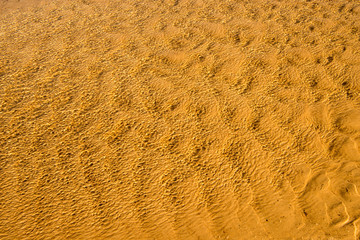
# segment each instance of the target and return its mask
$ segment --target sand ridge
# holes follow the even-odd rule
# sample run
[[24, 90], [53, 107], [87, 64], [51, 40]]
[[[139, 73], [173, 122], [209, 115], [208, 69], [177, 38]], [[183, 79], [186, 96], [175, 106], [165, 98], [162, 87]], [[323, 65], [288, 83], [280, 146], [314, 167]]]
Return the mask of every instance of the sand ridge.
[[86, 0], [41, 2], [1, 1], [0, 33], [0, 239], [358, 239], [360, 235], [360, 95], [360, 4], [356, 1], [301, 1], [180, 0], [104, 1]]

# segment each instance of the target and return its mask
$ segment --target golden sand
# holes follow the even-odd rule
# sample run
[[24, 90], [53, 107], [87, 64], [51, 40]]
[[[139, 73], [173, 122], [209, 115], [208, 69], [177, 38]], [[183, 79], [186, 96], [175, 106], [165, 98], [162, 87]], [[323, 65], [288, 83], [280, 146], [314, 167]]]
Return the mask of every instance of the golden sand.
[[51, 1], [1, 0], [0, 8], [0, 239], [157, 239], [246, 239], [360, 239], [360, 41], [360, 2], [348, 0], [158, 0], [67, 0]]

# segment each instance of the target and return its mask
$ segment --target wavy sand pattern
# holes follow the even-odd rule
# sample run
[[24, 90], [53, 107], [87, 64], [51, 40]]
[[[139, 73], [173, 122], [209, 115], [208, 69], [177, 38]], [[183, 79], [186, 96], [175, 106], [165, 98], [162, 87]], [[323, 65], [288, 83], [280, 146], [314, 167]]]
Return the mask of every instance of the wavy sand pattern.
[[84, 0], [60, 1], [10, 0], [0, 2], [0, 239], [248, 239], [360, 239], [360, 5], [359, 1], [293, 0], [250, 1], [244, 0], [122, 0], [116, 1]]

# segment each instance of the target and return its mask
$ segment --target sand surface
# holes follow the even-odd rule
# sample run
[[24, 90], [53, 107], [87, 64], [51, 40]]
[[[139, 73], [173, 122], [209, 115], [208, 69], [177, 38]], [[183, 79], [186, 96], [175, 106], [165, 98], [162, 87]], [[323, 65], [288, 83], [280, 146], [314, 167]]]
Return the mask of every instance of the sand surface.
[[326, 0], [158, 0], [70, 0], [55, 1], [25, 0], [1, 0], [0, 8], [0, 239], [135, 239], [171, 239], [360, 239], [360, 1]]

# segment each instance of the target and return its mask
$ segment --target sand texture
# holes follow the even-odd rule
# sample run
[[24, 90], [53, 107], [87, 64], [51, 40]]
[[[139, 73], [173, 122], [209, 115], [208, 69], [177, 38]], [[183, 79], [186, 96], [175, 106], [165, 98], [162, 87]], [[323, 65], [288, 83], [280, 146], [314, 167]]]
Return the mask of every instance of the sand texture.
[[0, 8], [0, 240], [52, 239], [188, 240], [317, 239], [360, 239], [360, 2], [356, 0], [161, 0], [67, 0], [51, 1], [1, 0]]

